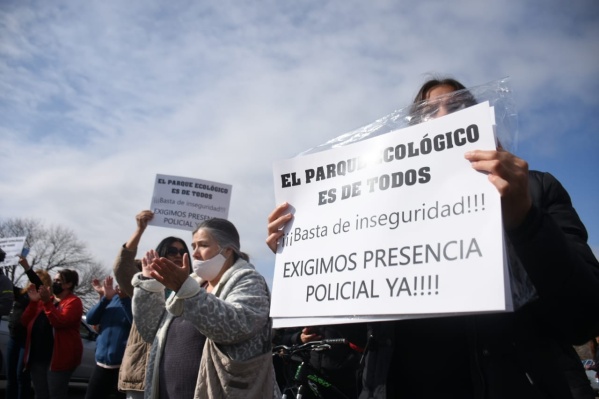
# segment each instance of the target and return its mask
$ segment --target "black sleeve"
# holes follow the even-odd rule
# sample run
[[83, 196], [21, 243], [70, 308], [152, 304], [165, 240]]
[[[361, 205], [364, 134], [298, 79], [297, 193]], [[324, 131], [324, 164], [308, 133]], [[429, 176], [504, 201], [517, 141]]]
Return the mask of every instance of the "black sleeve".
[[273, 345], [284, 345], [289, 346], [301, 343], [300, 338], [302, 328], [298, 327], [294, 328], [286, 328], [276, 329], [273, 340]]
[[37, 275], [33, 269], [34, 268], [31, 268], [25, 272], [30, 282], [32, 283], [39, 289], [40, 286], [44, 284], [43, 283], [38, 275]]
[[538, 292], [538, 299], [530, 305], [535, 308], [535, 312], [544, 324], [573, 343], [582, 343], [599, 334], [599, 285], [599, 263], [587, 243], [587, 233], [585, 228], [572, 205], [570, 197], [558, 180], [549, 173], [531, 173], [530, 183], [533, 200], [533, 206], [522, 225], [516, 229], [508, 232], [508, 237], [514, 248], [517, 255]]

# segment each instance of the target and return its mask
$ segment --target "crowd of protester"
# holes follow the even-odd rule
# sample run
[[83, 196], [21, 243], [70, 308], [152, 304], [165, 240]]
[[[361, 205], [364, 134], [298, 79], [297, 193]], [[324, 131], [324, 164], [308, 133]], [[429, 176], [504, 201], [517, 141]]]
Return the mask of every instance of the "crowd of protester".
[[[445, 397], [465, 399], [542, 398], [591, 399], [595, 397], [574, 347], [599, 335], [599, 319], [587, 315], [598, 314], [599, 264], [587, 244], [587, 235], [565, 189], [551, 174], [528, 170], [528, 163], [500, 147], [494, 151], [470, 151], [465, 156], [475, 170], [486, 174], [501, 196], [503, 221], [508, 254], [518, 259], [534, 285], [538, 296], [514, 312], [327, 326], [305, 326], [274, 331], [269, 315], [270, 291], [262, 275], [251, 265], [249, 256], [241, 250], [239, 233], [231, 222], [218, 218], [204, 221], [191, 233], [191, 252], [183, 238], [166, 236], [155, 248], [138, 255], [138, 245], [154, 213], [148, 210], [138, 213], [134, 232], [118, 251], [113, 268], [114, 278], [93, 279], [92, 285], [100, 298], [87, 314], [87, 322], [97, 327], [96, 365], [89, 383], [86, 398], [176, 399], [277, 398], [287, 382], [274, 372], [272, 350], [274, 344], [294, 345], [327, 338], [347, 338], [355, 347], [313, 354], [311, 363], [348, 398], [368, 399]], [[0, 272], [0, 314], [10, 314], [10, 339], [6, 354], [7, 398], [32, 398], [31, 385], [37, 398], [66, 398], [71, 375], [81, 362], [82, 346], [79, 327], [83, 313], [82, 302], [74, 292], [80, 280], [76, 271], [62, 268], [52, 279], [42, 270], [33, 271], [23, 256], [18, 259], [30, 283], [24, 288], [14, 287], [4, 274]], [[434, 119], [454, 110], [456, 99], [473, 98], [464, 95], [465, 87], [454, 79], [430, 80], [423, 85], [413, 102], [437, 101]], [[291, 221], [290, 204], [280, 204], [268, 217], [266, 244], [275, 252], [285, 225]], [[432, 367], [439, 371], [431, 379]]]

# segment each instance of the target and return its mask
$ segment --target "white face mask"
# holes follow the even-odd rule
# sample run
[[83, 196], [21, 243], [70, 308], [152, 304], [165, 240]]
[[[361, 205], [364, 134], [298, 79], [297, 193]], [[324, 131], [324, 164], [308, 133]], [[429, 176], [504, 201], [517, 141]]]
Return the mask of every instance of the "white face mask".
[[220, 253], [212, 258], [204, 261], [194, 259], [192, 263], [192, 267], [194, 272], [200, 277], [204, 280], [211, 281], [218, 276], [224, 265], [227, 259]]

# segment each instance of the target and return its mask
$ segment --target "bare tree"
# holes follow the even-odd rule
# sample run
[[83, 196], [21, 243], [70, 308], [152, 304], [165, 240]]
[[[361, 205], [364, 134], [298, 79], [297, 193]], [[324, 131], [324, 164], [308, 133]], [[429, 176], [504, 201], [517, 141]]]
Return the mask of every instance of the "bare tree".
[[[98, 301], [98, 296], [91, 286], [91, 282], [94, 277], [102, 277], [109, 274], [109, 269], [104, 267], [91, 256], [85, 243], [79, 240], [73, 231], [62, 226], [54, 226], [46, 227], [39, 219], [15, 218], [0, 220], [0, 238], [26, 236], [25, 247], [29, 247], [28, 262], [33, 268], [46, 270], [51, 274], [65, 268], [76, 270], [79, 275], [79, 283], [74, 292], [80, 297], [86, 310]], [[23, 268], [17, 265], [5, 267], [5, 273], [16, 286], [23, 286], [27, 284]]]

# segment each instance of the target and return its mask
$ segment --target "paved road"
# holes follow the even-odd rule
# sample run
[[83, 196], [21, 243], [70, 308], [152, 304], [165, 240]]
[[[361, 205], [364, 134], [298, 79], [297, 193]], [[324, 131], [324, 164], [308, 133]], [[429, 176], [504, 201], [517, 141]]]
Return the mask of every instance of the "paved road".
[[[84, 399], [86, 392], [87, 384], [79, 383], [71, 383], [69, 391], [69, 396], [68, 394], [69, 399]], [[2, 380], [0, 383], [0, 398], [5, 398], [5, 393], [6, 381]]]

